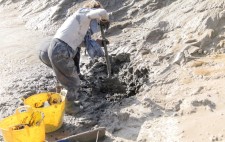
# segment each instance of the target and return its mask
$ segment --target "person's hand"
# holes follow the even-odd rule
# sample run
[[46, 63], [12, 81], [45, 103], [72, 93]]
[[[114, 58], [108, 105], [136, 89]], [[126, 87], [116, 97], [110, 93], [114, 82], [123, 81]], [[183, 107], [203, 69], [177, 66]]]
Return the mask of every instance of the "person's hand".
[[107, 20], [101, 19], [100, 22], [100, 26], [101, 26], [106, 30], [108, 30], [110, 26], [110, 22]]
[[103, 41], [104, 42], [106, 43], [104, 44], [109, 44], [110, 43], [109, 40], [105, 39], [106, 40], [98, 39], [96, 41], [99, 45], [103, 47], [104, 45]]
[[109, 40], [108, 39], [104, 39], [103, 41], [102, 39], [102, 43], [104, 46], [104, 41], [106, 45], [110, 44]]

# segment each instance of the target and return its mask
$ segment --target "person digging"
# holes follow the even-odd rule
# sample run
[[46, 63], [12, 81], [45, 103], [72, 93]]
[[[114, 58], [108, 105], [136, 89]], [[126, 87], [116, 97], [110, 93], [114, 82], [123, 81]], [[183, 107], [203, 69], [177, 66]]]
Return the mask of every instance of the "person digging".
[[80, 47], [83, 43], [90, 57], [94, 58], [95, 57], [99, 57], [104, 56], [104, 52], [102, 50], [100, 46], [104, 46], [100, 43], [105, 43], [108, 41], [96, 40], [96, 41], [91, 39], [91, 35], [96, 32], [99, 25], [104, 25], [107, 29], [109, 26], [109, 16], [107, 12], [98, 1], [93, 0], [88, 2], [84, 7], [78, 10], [72, 15], [66, 19], [66, 20], [57, 31], [54, 36], [50, 43], [50, 46], [45, 47], [41, 49], [40, 48], [39, 57], [43, 63], [52, 68], [56, 76], [56, 78], [63, 87], [67, 90], [65, 112], [68, 114], [75, 114], [81, 111], [80, 105], [77, 103], [78, 92], [80, 85], [80, 80], [79, 76], [80, 68], [79, 70], [80, 51]]

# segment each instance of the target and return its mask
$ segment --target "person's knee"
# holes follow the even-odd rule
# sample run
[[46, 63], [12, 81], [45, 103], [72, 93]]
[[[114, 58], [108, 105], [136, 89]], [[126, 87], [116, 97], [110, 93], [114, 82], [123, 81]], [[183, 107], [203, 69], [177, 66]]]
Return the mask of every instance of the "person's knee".
[[52, 67], [49, 59], [48, 54], [47, 52], [40, 51], [39, 54], [39, 59], [45, 64], [50, 67]]

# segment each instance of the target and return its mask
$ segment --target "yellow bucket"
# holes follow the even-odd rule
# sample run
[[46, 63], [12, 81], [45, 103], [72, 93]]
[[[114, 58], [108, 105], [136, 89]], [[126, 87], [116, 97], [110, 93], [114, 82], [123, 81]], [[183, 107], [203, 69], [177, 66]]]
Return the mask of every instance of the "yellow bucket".
[[5, 118], [4, 119], [0, 121], [0, 129], [2, 130], [2, 134], [5, 142], [44, 142], [45, 140], [45, 128], [43, 120], [44, 118], [44, 114], [41, 112], [33, 110], [31, 107], [27, 106], [22, 106], [24, 107], [20, 107], [16, 110], [15, 114]]
[[61, 94], [53, 92], [49, 92], [43, 93], [35, 94], [23, 100], [25, 105], [28, 105], [32, 107], [34, 109], [43, 112], [45, 116], [44, 120], [45, 126], [45, 132], [47, 133], [55, 131], [61, 127], [63, 123], [63, 119], [65, 111], [65, 100], [66, 90], [65, 90], [61, 92]]

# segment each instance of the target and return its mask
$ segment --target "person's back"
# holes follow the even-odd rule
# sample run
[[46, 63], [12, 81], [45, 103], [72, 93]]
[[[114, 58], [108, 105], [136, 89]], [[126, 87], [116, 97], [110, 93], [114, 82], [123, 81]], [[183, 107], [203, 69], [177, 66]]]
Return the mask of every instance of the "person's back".
[[107, 11], [101, 8], [95, 9], [94, 7], [93, 9], [87, 8], [83, 8], [81, 9], [80, 9], [67, 19], [63, 24], [57, 31], [54, 37], [62, 40], [75, 50], [82, 42], [88, 30], [90, 25], [90, 21], [93, 19], [99, 19], [103, 17], [108, 20], [108, 16]]

